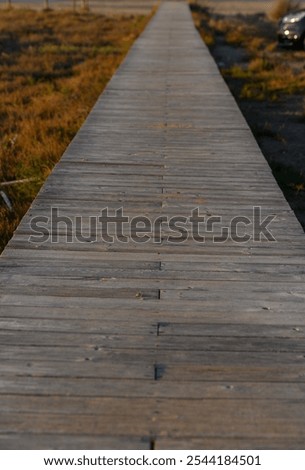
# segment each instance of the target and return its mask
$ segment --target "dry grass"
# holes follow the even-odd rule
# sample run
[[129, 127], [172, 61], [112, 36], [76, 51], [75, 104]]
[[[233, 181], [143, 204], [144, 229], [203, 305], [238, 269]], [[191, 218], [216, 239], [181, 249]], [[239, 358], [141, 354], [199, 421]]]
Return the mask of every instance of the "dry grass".
[[277, 27], [275, 23], [262, 14], [248, 15], [241, 15], [227, 17], [223, 15], [210, 13], [206, 10], [202, 12], [197, 9], [196, 19], [202, 29], [207, 23], [212, 32], [216, 41], [211, 48], [212, 53], [221, 66], [221, 70], [228, 84], [244, 114], [268, 162], [277, 181], [291, 206], [305, 230], [305, 201], [304, 197], [305, 179], [305, 169], [302, 156], [303, 152], [304, 129], [300, 126], [305, 123], [305, 112], [301, 110], [304, 106], [305, 72], [304, 64], [305, 52], [301, 50], [286, 50], [277, 47], [276, 36]]
[[224, 74], [233, 78], [245, 80], [240, 94], [240, 98], [259, 100], [267, 100], [274, 101], [286, 94], [294, 94], [303, 93], [305, 86], [305, 71], [296, 74], [293, 69], [287, 66], [287, 64], [268, 58], [259, 57], [250, 60], [247, 67], [234, 66], [224, 71]]
[[211, 18], [209, 14], [209, 10], [202, 7], [198, 5], [196, 1], [192, 1], [194, 2], [190, 2], [190, 7], [193, 13], [193, 17], [195, 25], [201, 36], [206, 45], [210, 47], [214, 44], [215, 40], [215, 33], [214, 28], [212, 23], [210, 23]]
[[248, 53], [249, 59], [247, 63], [242, 66], [237, 64], [222, 70], [224, 76], [244, 81], [240, 97], [257, 100], [276, 100], [283, 95], [299, 93], [303, 94], [305, 86], [304, 51], [286, 51], [289, 56], [289, 61], [285, 61], [285, 51], [278, 51], [276, 39], [276, 25], [262, 15], [246, 16], [240, 16], [228, 18], [217, 15], [211, 15], [205, 10], [197, 9], [194, 15], [196, 24], [199, 25], [199, 30], [208, 28], [210, 34], [223, 36], [226, 43], [242, 48]]
[[38, 12], [27, 10], [1, 11], [0, 26], [0, 150], [0, 182], [29, 178], [34, 178], [35, 182], [28, 182], [10, 186], [0, 186], [12, 203], [13, 210], [9, 210], [1, 196], [0, 201], [0, 230], [1, 236], [0, 249], [4, 247], [22, 216], [35, 196], [45, 178], [50, 172], [75, 134], [106, 84], [120, 63], [134, 40], [143, 29], [147, 21], [146, 17], [134, 17], [108, 18], [104, 16], [86, 13], [76, 14], [69, 12]]

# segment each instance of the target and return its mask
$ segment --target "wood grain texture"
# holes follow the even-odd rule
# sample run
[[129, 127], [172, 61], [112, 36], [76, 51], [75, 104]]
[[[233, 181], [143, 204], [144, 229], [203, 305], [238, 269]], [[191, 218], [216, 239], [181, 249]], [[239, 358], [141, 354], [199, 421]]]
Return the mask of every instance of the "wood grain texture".
[[[0, 259], [0, 449], [150, 449], [152, 439], [156, 449], [305, 449], [305, 314], [305, 254], [304, 233], [276, 183], [258, 146], [208, 50], [195, 30], [187, 5], [183, 2], [165, 1], [135, 44], [41, 190]], [[112, 242], [102, 239], [100, 227], [90, 228], [90, 218], [101, 216], [100, 223], [106, 223], [102, 208], [108, 208], [110, 216], [122, 207], [125, 217], [146, 216], [153, 222], [159, 217], [188, 216], [197, 207], [207, 223], [210, 217], [221, 217], [223, 226], [228, 226], [235, 217], [247, 217], [251, 222], [238, 233], [253, 236], [248, 242], [238, 243], [232, 239], [217, 244], [213, 238], [221, 233], [221, 225], [205, 231], [205, 243], [190, 237], [184, 242], [168, 241], [169, 227], [161, 225], [159, 242], [138, 243], [129, 238], [137, 231], [126, 226], [120, 237]], [[270, 229], [276, 241], [252, 240], [260, 231], [253, 221], [253, 207], [259, 206], [262, 218], [273, 216]], [[33, 239], [33, 218], [37, 215], [53, 240]], [[51, 209], [57, 208], [61, 222], [51, 226]], [[115, 235], [114, 227], [109, 223], [109, 235]], [[76, 226], [76, 219], [82, 217], [82, 226]], [[185, 226], [190, 236], [190, 220]]]

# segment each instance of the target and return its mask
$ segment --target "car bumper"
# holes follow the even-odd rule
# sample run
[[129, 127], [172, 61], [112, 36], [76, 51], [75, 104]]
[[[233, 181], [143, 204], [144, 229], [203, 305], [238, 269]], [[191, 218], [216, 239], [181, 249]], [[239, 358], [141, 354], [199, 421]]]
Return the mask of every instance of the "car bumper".
[[279, 32], [278, 35], [278, 41], [280, 45], [287, 46], [294, 46], [299, 44], [301, 39], [300, 35], [296, 32], [289, 32], [289, 34], [286, 30], [286, 33], [282, 32]]

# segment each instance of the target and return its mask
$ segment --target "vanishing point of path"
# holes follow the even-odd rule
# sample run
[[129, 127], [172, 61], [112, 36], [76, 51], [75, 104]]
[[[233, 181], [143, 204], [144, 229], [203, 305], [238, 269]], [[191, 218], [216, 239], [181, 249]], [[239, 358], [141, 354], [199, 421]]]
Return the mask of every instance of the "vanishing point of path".
[[[270, 170], [207, 49], [196, 32], [187, 5], [182, 2], [164, 2], [93, 109], [86, 122], [47, 181], [4, 252], [1, 259], [0, 354], [0, 448], [8, 449], [305, 449], [305, 238], [300, 226], [277, 185]], [[193, 239], [190, 235], [190, 219], [183, 232], [183, 219], [173, 219], [169, 227], [165, 217], [189, 217], [196, 207], [201, 220], [199, 234], [193, 221]], [[100, 223], [104, 226], [107, 216], [117, 215], [119, 233], [113, 242], [114, 224], [109, 223], [103, 240], [93, 218], [101, 215]], [[129, 227], [123, 220], [142, 215], [142, 223], [131, 227], [134, 240], [124, 234]], [[268, 227], [276, 241], [271, 241], [267, 232], [258, 239], [264, 219], [272, 217]], [[149, 223], [143, 226], [143, 217], [155, 224], [154, 241], [147, 234]], [[232, 228], [227, 240], [219, 240], [221, 227]], [[167, 239], [171, 236], [188, 236], [184, 242]], [[52, 209], [54, 217], [52, 227], [46, 221]], [[75, 216], [82, 217], [83, 226], [77, 225]]]

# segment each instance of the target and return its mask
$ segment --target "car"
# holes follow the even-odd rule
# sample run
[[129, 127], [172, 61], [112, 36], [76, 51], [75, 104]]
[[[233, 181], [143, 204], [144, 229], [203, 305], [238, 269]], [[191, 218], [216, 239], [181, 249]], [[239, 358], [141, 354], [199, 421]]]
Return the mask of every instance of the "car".
[[279, 24], [278, 37], [278, 41], [280, 45], [285, 46], [289, 46], [302, 47], [305, 51], [305, 10], [301, 10], [287, 14], [282, 18]]

